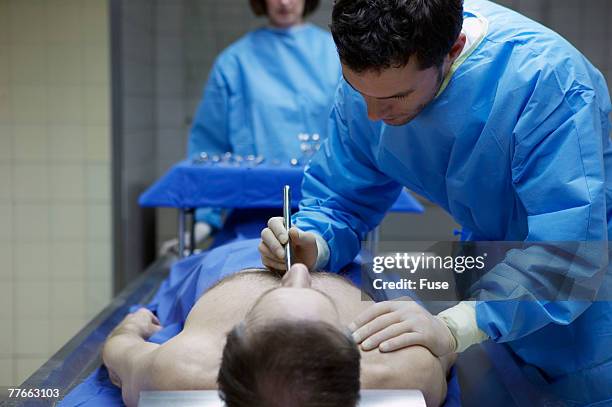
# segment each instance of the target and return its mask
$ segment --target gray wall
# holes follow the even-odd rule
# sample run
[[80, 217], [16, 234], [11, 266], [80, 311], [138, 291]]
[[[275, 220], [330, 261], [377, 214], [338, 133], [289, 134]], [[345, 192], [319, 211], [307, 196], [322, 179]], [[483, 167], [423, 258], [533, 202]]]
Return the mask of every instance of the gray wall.
[[[138, 208], [135, 200], [142, 190], [171, 166], [185, 156], [187, 137], [192, 117], [198, 103], [210, 68], [217, 54], [251, 28], [264, 24], [266, 20], [252, 16], [247, 0], [134, 0], [124, 1], [112, 0], [113, 5], [123, 11], [114, 20], [122, 29], [117, 43], [123, 48], [120, 61], [113, 71], [114, 82], [119, 81], [114, 94], [116, 146], [120, 146], [119, 168], [115, 168], [115, 176], [122, 181], [115, 189], [116, 236], [120, 236], [115, 265], [128, 273], [128, 280], [153, 258], [155, 247], [176, 234], [176, 216], [173, 210], [156, 210], [154, 220], [149, 213]], [[499, 0], [501, 4], [511, 7], [557, 30], [590, 58], [612, 84], [612, 0]], [[388, 239], [411, 237], [415, 239], [450, 239], [455, 224], [438, 208], [426, 203], [428, 212], [423, 216], [390, 215], [384, 223], [382, 237]], [[328, 26], [333, 0], [322, 0], [320, 9], [310, 20], [323, 27]]]

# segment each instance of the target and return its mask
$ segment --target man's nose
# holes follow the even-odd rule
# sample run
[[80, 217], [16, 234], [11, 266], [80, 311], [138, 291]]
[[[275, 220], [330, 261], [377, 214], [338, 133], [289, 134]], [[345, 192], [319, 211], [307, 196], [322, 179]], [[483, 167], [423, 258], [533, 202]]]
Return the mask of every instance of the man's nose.
[[373, 98], [369, 97], [365, 97], [365, 99], [367, 107], [368, 118], [373, 121], [377, 121], [382, 119], [382, 108], [381, 103], [377, 100]]
[[312, 279], [310, 273], [305, 265], [300, 263], [296, 263], [291, 266], [290, 270], [285, 273], [282, 280], [282, 287], [306, 288], [310, 288], [312, 283]]

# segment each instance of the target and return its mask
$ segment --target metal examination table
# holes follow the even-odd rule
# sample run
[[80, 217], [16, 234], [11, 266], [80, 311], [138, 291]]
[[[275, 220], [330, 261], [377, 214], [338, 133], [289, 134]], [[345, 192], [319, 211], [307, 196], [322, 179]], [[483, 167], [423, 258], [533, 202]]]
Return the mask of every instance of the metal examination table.
[[[163, 258], [151, 265], [146, 272], [123, 291], [101, 312], [19, 387], [24, 388], [59, 388], [61, 394], [65, 395], [92, 372], [101, 365], [101, 348], [107, 336], [129, 311], [130, 306], [149, 302], [168, 273], [171, 264], [176, 258]], [[504, 346], [488, 342], [471, 348], [460, 356], [456, 364], [461, 388], [461, 397], [463, 405], [468, 407], [475, 406], [537, 406], [560, 407], [564, 405], [551, 396], [544, 394], [528, 382], [522, 375], [516, 361]], [[0, 402], [0, 406], [53, 406], [58, 400], [14, 400]], [[365, 407], [370, 404], [361, 404]]]

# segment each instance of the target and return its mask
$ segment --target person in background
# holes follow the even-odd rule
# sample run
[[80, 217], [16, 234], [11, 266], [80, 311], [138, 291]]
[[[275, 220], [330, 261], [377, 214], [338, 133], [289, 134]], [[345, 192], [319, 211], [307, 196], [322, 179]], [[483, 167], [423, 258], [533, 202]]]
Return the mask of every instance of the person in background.
[[[194, 159], [205, 153], [211, 157], [229, 152], [236, 156], [258, 156], [269, 162], [288, 162], [301, 156], [299, 134], [319, 135], [321, 139], [325, 138], [327, 122], [341, 74], [341, 68], [335, 45], [330, 33], [304, 21], [316, 9], [320, 0], [250, 0], [250, 5], [255, 15], [267, 17], [267, 25], [248, 33], [223, 51], [214, 63], [191, 129], [188, 145], [188, 157]], [[201, 242], [223, 224], [223, 211], [218, 208], [201, 208], [196, 211], [196, 243]], [[163, 244], [162, 253], [176, 247], [178, 242], [174, 240]]]

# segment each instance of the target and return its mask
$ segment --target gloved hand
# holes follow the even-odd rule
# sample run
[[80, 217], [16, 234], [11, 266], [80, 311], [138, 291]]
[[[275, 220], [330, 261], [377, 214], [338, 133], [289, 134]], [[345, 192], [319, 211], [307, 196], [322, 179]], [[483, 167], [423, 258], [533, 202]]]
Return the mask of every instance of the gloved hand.
[[[195, 241], [196, 246], [201, 243], [211, 235], [212, 231], [212, 227], [208, 223], [204, 222], [197, 222], [194, 229]], [[170, 253], [178, 254], [178, 238], [174, 238], [164, 242], [162, 244], [159, 251], [160, 256], [164, 256]], [[191, 235], [189, 231], [187, 231], [184, 236], [185, 246], [186, 250], [190, 248], [191, 238], [190, 240]]]
[[434, 355], [441, 357], [455, 352], [457, 344], [454, 337], [449, 328], [441, 318], [432, 315], [425, 309], [414, 301], [407, 299], [404, 301], [387, 301], [374, 304], [359, 315], [353, 323], [349, 325], [349, 329], [353, 331], [353, 339], [366, 351], [374, 349], [378, 347], [381, 352], [391, 352], [408, 346], [420, 345], [428, 348]]
[[290, 237], [293, 257], [292, 263], [303, 263], [312, 271], [315, 266], [317, 261], [318, 251], [315, 234], [310, 232], [304, 232], [296, 227], [292, 227], [287, 235], [283, 217], [274, 217], [268, 220], [268, 227], [264, 229], [261, 234], [261, 241], [259, 245], [259, 251], [264, 265], [269, 268], [281, 271], [286, 271], [285, 259], [286, 255], [284, 246]]

